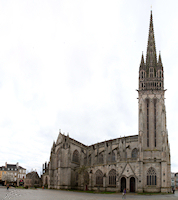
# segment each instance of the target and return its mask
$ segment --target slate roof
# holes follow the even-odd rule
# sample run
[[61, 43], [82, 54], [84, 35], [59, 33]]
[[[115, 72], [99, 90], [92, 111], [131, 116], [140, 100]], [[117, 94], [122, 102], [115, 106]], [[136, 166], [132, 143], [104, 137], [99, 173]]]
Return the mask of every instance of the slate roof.
[[26, 175], [26, 178], [32, 179], [33, 178], [39, 178], [39, 176], [37, 172], [34, 171], [29, 173]]
[[[6, 171], [18, 171], [16, 170], [21, 169], [25, 170], [26, 169], [20, 166], [16, 167], [18, 166], [15, 164], [7, 164], [7, 168], [4, 166], [0, 166], [0, 170], [3, 171], [1, 170]], [[3, 168], [4, 168], [4, 169], [3, 170]], [[11, 170], [8, 170], [9, 169]]]

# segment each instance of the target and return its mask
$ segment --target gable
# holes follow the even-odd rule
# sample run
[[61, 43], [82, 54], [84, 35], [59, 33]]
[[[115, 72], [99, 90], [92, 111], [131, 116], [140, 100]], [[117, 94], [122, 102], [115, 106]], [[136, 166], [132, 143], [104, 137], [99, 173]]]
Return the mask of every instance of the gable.
[[120, 176], [124, 176], [129, 177], [132, 175], [134, 175], [136, 178], [136, 176], [130, 164], [128, 163], [127, 162]]

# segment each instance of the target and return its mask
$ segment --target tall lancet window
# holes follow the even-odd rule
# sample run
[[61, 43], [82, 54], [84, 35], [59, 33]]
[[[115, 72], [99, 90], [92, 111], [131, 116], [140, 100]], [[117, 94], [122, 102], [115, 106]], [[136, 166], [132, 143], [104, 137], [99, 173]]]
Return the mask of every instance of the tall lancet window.
[[110, 170], [108, 175], [109, 177], [109, 185], [112, 186], [116, 186], [116, 171], [117, 170], [113, 169], [111, 170]]
[[75, 150], [73, 153], [73, 157], [72, 161], [77, 162], [75, 163], [79, 163], [79, 154], [78, 150]]
[[162, 71], [159, 71], [159, 78], [162, 78]]
[[154, 77], [154, 70], [151, 66], [150, 71], [150, 78]]
[[147, 173], [147, 185], [156, 185], [157, 184], [157, 180], [156, 173], [154, 169], [155, 168], [150, 167]]
[[146, 100], [147, 112], [147, 147], [149, 147], [149, 99]]
[[141, 77], [142, 79], [145, 78], [145, 71], [143, 69], [141, 72]]
[[154, 142], [156, 148], [156, 99], [154, 99]]
[[96, 180], [96, 185], [104, 186], [103, 185], [103, 175], [102, 171], [98, 169], [95, 174]]

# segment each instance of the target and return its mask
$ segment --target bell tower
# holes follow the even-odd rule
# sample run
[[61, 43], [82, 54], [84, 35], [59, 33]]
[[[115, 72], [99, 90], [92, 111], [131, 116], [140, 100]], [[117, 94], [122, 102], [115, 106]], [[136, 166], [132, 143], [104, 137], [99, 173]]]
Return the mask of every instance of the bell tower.
[[[164, 88], [164, 74], [161, 56], [160, 51], [158, 61], [157, 58], [155, 41], [153, 25], [153, 19], [152, 12], [151, 10], [149, 32], [146, 56], [146, 60], [144, 60], [143, 52], [142, 54], [141, 61], [139, 69], [139, 88], [138, 92], [139, 108], [139, 133], [140, 155], [139, 159], [140, 163], [140, 169], [141, 173], [140, 178], [140, 191], [146, 191], [151, 192], [151, 190], [157, 192], [169, 192], [171, 184], [170, 180], [170, 150], [168, 140], [168, 134], [166, 124], [166, 117], [165, 100], [164, 95], [166, 90]], [[150, 176], [149, 172], [155, 175], [154, 176]]]

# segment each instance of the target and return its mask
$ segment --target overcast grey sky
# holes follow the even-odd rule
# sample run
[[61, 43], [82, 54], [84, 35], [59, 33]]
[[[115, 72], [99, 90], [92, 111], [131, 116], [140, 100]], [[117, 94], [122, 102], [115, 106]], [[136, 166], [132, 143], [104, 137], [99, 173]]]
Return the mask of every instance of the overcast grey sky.
[[1, 137], [0, 166], [6, 162], [11, 163], [18, 163], [29, 171], [33, 168], [40, 172], [42, 164], [49, 159], [52, 144], [57, 138], [60, 129], [71, 137], [87, 145], [114, 138], [138, 134], [138, 95], [136, 89], [138, 89], [138, 73], [142, 52], [146, 55], [146, 51], [149, 27], [150, 11], [152, 7], [157, 54], [161, 52], [164, 69], [166, 94], [167, 124], [171, 149], [172, 171], [178, 172], [177, 146], [178, 138], [177, 130], [178, 126], [177, 122], [178, 116], [178, 89], [177, 85], [178, 63], [178, 11], [178, 2], [174, 0], [165, 1], [161, 0], [99, 0], [33, 0], [29, 1], [23, 0], [1, 0], [0, 5], [0, 110], [0, 127]]

